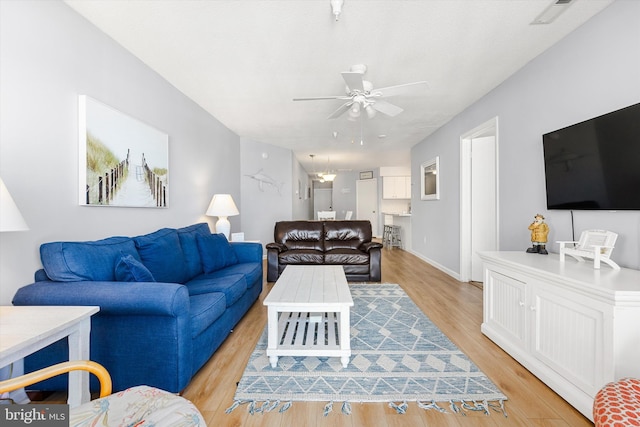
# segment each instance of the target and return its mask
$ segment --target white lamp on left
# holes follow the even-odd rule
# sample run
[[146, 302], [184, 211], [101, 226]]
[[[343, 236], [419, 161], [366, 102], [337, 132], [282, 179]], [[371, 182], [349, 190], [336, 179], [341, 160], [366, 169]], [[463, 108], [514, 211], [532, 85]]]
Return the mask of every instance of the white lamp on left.
[[218, 216], [218, 220], [215, 225], [216, 233], [220, 233], [224, 234], [228, 241], [229, 238], [231, 225], [227, 217], [232, 216], [239, 215], [239, 212], [230, 194], [215, 194], [206, 212], [206, 215], [211, 216]]
[[29, 229], [19, 210], [1, 178], [0, 179], [0, 232], [15, 231], [23, 231]]

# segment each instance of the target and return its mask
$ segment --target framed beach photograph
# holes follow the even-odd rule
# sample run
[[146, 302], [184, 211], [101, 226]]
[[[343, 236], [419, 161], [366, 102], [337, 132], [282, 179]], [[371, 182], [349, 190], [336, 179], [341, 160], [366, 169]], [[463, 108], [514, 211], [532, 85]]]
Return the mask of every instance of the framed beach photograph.
[[420, 168], [421, 186], [421, 200], [437, 200], [440, 198], [439, 183], [439, 156], [435, 157], [435, 158], [422, 163]]
[[86, 95], [79, 95], [79, 204], [87, 206], [143, 207], [168, 208], [168, 178], [169, 174], [168, 155], [168, 135]]

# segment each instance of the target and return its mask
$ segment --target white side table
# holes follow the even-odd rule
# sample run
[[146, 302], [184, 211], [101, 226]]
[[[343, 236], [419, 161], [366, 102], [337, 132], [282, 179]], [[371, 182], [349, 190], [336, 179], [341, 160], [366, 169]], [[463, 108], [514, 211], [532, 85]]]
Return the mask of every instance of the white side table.
[[[0, 367], [6, 366], [39, 350], [63, 338], [68, 336], [69, 350], [69, 360], [88, 360], [90, 356], [90, 317], [99, 311], [99, 307], [89, 306], [0, 306]], [[71, 408], [90, 401], [89, 380], [89, 373], [84, 371], [69, 372], [69, 379], [68, 402]]]

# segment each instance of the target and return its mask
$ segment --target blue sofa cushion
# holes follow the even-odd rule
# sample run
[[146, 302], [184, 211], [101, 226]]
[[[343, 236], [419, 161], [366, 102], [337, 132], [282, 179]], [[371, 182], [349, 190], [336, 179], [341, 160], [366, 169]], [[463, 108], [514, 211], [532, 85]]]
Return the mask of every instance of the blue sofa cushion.
[[115, 266], [123, 255], [132, 255], [135, 259], [140, 260], [132, 239], [128, 237], [111, 237], [102, 240], [81, 242], [54, 242], [42, 244], [40, 248], [41, 260], [46, 273], [51, 280], [64, 282], [79, 281], [115, 281]]
[[116, 265], [115, 276], [117, 281], [126, 282], [155, 282], [155, 279], [151, 273], [141, 262], [137, 260], [131, 255], [126, 255], [121, 258]]
[[226, 276], [240, 274], [244, 276], [248, 287], [252, 287], [257, 283], [262, 283], [262, 274], [263, 276], [262, 264], [253, 262], [255, 263], [239, 263], [211, 273], [201, 276], [211, 279], [215, 279]]
[[189, 296], [190, 306], [191, 334], [192, 339], [197, 336], [211, 325], [217, 319], [223, 314], [226, 308], [226, 302], [225, 295], [220, 292], [212, 292], [212, 293]]
[[190, 281], [185, 284], [191, 296], [211, 293], [214, 292], [220, 292], [224, 293], [226, 300], [226, 306], [228, 307], [234, 304], [247, 290], [247, 283], [243, 275], [235, 274], [224, 276], [210, 277], [206, 274], [198, 277]]
[[149, 270], [157, 281], [171, 283], [185, 283], [188, 279], [187, 267], [184, 255], [180, 243], [177, 231], [174, 229], [164, 228], [146, 235], [138, 236], [133, 239], [138, 250], [139, 255], [142, 262]]
[[208, 223], [199, 223], [190, 226], [177, 229], [181, 247], [185, 258], [188, 278], [193, 278], [203, 273], [203, 271], [200, 254], [196, 240], [196, 235], [209, 236], [211, 233]]
[[200, 253], [203, 269], [205, 274], [211, 273], [231, 265], [238, 263], [237, 257], [231, 245], [223, 234], [211, 234], [207, 236], [196, 235], [196, 239]]

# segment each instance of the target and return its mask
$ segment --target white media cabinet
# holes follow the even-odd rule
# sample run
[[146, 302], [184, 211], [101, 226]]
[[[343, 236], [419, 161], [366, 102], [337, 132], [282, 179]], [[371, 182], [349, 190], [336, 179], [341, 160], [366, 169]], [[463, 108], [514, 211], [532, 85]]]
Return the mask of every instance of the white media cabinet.
[[583, 414], [592, 421], [592, 406], [595, 395], [605, 383], [629, 376], [640, 378], [640, 271], [628, 269], [613, 270], [607, 266], [597, 270], [591, 264], [568, 261], [560, 263], [558, 254], [530, 254], [523, 252], [479, 252], [484, 264], [483, 307], [482, 332]]

